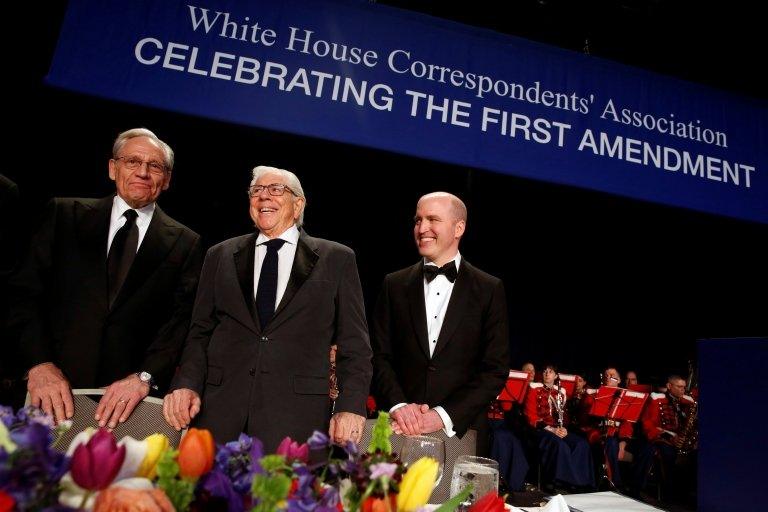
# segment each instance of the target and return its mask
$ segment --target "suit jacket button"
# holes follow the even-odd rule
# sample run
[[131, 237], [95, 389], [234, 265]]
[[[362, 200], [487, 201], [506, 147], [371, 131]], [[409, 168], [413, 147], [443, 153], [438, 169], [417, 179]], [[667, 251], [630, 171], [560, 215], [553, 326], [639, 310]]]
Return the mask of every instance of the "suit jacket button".
[[430, 371], [434, 371], [438, 369], [435, 366], [431, 365], [426, 368]]
[[255, 368], [250, 368], [249, 371], [249, 375], [251, 376], [255, 376], [256, 370]]
[[268, 341], [268, 337], [266, 336], [261, 336], [260, 341], [262, 342], [266, 342]]

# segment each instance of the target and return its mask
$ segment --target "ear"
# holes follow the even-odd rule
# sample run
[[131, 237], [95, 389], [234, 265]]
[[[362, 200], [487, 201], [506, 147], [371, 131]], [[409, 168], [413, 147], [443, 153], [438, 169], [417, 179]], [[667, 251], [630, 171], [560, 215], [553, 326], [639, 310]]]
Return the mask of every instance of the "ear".
[[294, 214], [293, 216], [294, 220], [298, 220], [303, 210], [305, 205], [305, 201], [304, 198], [296, 197], [298, 198], [294, 198]]
[[110, 159], [108, 163], [109, 171], [109, 176], [112, 181], [115, 181], [116, 177], [116, 162], [114, 159]]
[[164, 177], [164, 181], [162, 186], [162, 190], [164, 191], [168, 189], [171, 181], [172, 175], [172, 171], [168, 171]]
[[461, 238], [463, 235], [465, 231], [466, 223], [464, 220], [460, 220], [456, 222], [454, 230], [455, 231], [454, 236], [457, 239]]

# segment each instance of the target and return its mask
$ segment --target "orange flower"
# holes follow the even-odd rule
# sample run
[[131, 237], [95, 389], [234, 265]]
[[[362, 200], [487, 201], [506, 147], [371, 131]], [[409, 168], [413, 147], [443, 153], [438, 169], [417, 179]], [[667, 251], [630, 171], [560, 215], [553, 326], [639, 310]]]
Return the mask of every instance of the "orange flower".
[[159, 489], [144, 490], [123, 488], [121, 487], [113, 486], [99, 493], [96, 500], [93, 508], [94, 512], [174, 512], [173, 506], [163, 491]]
[[208, 472], [212, 469], [214, 461], [215, 447], [211, 433], [207, 430], [203, 429], [190, 428], [182, 440], [179, 447], [179, 453], [177, 459], [181, 476], [186, 478], [195, 479]]
[[370, 496], [363, 501], [360, 510], [363, 512], [395, 512], [397, 509], [397, 494], [391, 492], [388, 496], [389, 505], [387, 505], [387, 499], [383, 498]]

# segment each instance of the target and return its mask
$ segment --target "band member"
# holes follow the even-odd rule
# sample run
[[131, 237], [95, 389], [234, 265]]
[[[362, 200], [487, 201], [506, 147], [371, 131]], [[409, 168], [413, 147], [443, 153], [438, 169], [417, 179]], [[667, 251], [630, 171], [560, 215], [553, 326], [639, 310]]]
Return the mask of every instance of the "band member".
[[592, 458], [588, 442], [582, 437], [568, 432], [565, 426], [568, 422], [565, 390], [555, 385], [557, 370], [553, 365], [547, 365], [542, 372], [543, 383], [531, 383], [525, 401], [525, 411], [528, 422], [535, 430], [544, 481], [556, 484], [563, 483], [578, 487], [594, 487], [594, 473], [592, 469]]
[[[593, 455], [602, 462], [607, 479], [612, 485], [617, 487], [621, 485], [621, 478], [618, 466], [618, 462], [624, 458], [627, 442], [631, 439], [633, 431], [633, 422], [598, 417], [588, 415], [595, 401], [596, 390], [589, 390], [580, 409], [582, 429], [593, 449]], [[602, 385], [609, 387], [617, 387], [621, 380], [619, 373], [616, 368], [610, 367], [603, 372]]]
[[643, 490], [654, 460], [660, 460], [662, 465], [660, 475], [665, 490], [683, 492], [682, 480], [687, 469], [696, 466], [690, 456], [695, 454], [697, 433], [696, 428], [696, 402], [689, 396], [685, 395], [686, 380], [677, 375], [671, 375], [667, 381], [667, 390], [664, 394], [652, 393], [650, 402], [644, 411], [641, 419], [642, 429], [649, 443], [641, 453], [637, 468], [639, 489]]

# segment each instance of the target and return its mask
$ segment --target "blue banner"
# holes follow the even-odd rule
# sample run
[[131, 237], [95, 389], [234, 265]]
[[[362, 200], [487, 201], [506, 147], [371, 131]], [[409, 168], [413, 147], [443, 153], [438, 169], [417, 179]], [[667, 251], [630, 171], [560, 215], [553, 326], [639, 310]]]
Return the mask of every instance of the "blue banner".
[[353, 1], [148, 1], [71, 0], [48, 78], [49, 84], [81, 92], [220, 120], [328, 139], [545, 181], [586, 188], [768, 224], [768, 110], [763, 103], [580, 54], [389, 7]]

